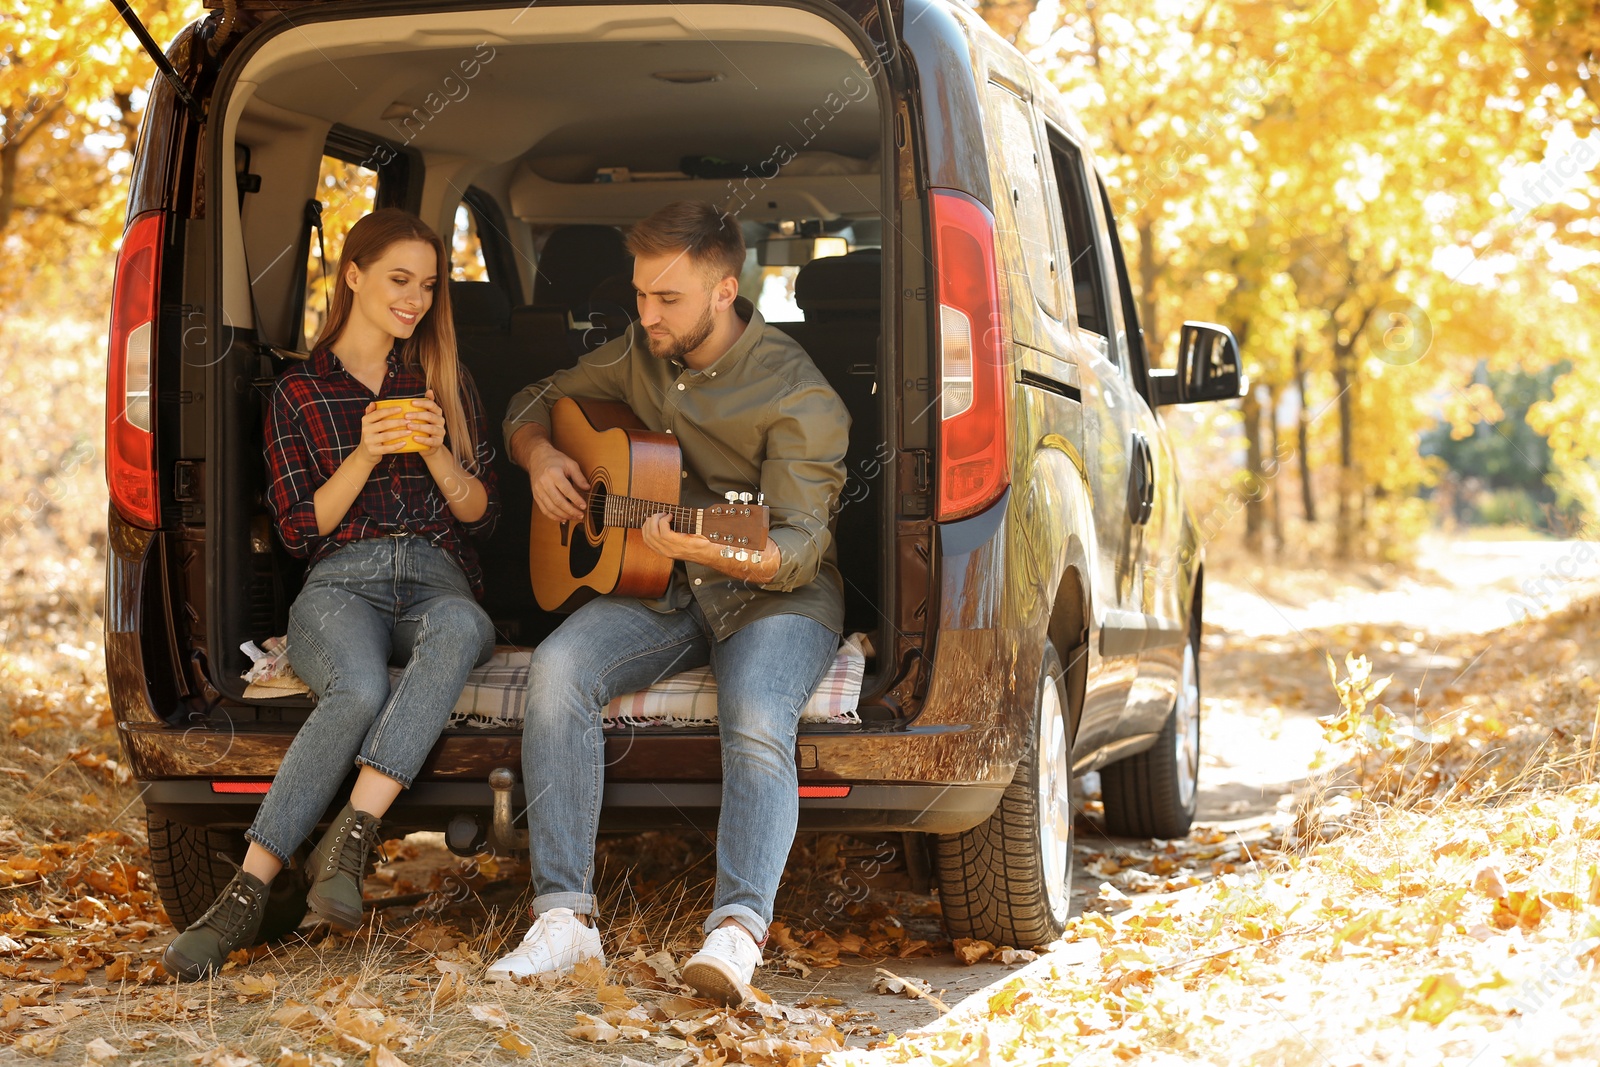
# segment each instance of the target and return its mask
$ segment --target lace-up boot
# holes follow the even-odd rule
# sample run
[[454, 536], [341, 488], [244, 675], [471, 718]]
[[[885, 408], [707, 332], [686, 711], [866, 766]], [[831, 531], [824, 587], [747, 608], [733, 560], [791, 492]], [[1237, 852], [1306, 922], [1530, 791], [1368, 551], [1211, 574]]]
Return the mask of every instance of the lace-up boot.
[[307, 872], [312, 884], [306, 900], [311, 911], [342, 929], [355, 930], [362, 922], [363, 880], [368, 859], [378, 842], [378, 817], [356, 810], [348, 802], [335, 818], [307, 862]]
[[163, 956], [163, 966], [171, 974], [183, 981], [194, 981], [216, 973], [235, 949], [252, 945], [262, 925], [268, 891], [267, 884], [246, 871], [230, 858], [223, 856], [238, 869], [215, 903], [193, 924], [170, 943]]

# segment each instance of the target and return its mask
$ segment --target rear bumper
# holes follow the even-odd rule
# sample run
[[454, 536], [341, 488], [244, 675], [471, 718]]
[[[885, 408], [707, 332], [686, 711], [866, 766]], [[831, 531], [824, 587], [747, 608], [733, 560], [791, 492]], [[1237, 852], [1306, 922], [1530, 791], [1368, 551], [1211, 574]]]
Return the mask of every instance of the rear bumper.
[[[801, 830], [959, 832], [981, 823], [994, 811], [1006, 786], [994, 784], [963, 785], [851, 783], [846, 797], [801, 797], [799, 825]], [[721, 787], [718, 783], [622, 782], [605, 786], [601, 822], [601, 831], [624, 832], [657, 829], [715, 829], [721, 806]], [[210, 780], [168, 780], [145, 783], [142, 797], [147, 810], [171, 820], [226, 829], [243, 829], [252, 822], [263, 794], [217, 793]], [[419, 782], [402, 793], [383, 820], [385, 829], [392, 832], [443, 831], [455, 816], [465, 814], [489, 824], [494, 796], [487, 782]], [[513, 810], [520, 811], [526, 803], [520, 785], [513, 791]]]

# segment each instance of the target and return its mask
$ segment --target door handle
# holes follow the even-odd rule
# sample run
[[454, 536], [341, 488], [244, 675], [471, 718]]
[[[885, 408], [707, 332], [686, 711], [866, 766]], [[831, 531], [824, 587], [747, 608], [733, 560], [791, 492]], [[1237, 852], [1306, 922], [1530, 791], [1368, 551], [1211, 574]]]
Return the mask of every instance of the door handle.
[[1148, 469], [1145, 458], [1146, 444], [1142, 434], [1135, 432], [1132, 436], [1129, 457], [1129, 479], [1127, 491], [1127, 511], [1130, 523], [1137, 525], [1142, 523], [1145, 504]]
[[1148, 522], [1153, 513], [1155, 494], [1153, 456], [1146, 438], [1142, 434], [1135, 432], [1132, 437], [1129, 460], [1129, 480], [1127, 496], [1127, 508], [1130, 522], [1135, 525], [1142, 525]]
[[1144, 482], [1145, 496], [1140, 519], [1140, 524], [1147, 524], [1152, 517], [1156, 492], [1153, 452], [1147, 439], [1141, 437], [1141, 442], [1145, 466], [1145, 477]]

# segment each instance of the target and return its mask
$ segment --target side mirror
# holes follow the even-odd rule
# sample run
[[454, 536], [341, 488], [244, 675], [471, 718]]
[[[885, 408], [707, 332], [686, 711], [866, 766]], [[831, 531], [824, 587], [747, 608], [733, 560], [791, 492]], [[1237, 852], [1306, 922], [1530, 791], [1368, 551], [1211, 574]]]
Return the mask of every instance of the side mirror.
[[1149, 373], [1156, 405], [1185, 404], [1238, 398], [1247, 394], [1250, 385], [1242, 370], [1238, 343], [1228, 328], [1218, 324], [1186, 320], [1181, 329], [1177, 371], [1156, 370]]

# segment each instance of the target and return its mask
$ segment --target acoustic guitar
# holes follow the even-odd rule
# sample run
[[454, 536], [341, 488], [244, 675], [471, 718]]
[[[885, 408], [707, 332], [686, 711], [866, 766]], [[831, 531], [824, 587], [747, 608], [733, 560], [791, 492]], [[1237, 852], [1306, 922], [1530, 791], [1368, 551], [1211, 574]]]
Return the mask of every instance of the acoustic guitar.
[[648, 430], [627, 406], [619, 402], [563, 397], [552, 406], [552, 444], [579, 464], [590, 485], [583, 521], [551, 521], [535, 505], [530, 528], [530, 573], [534, 596], [544, 611], [572, 611], [600, 593], [653, 599], [666, 592], [674, 561], [647, 547], [640, 528], [649, 516], [666, 512], [675, 531], [699, 534], [722, 545], [722, 557], [760, 562], [767, 538], [769, 511], [758, 494], [727, 492], [725, 502], [701, 509], [679, 505], [682, 454], [673, 435]]

